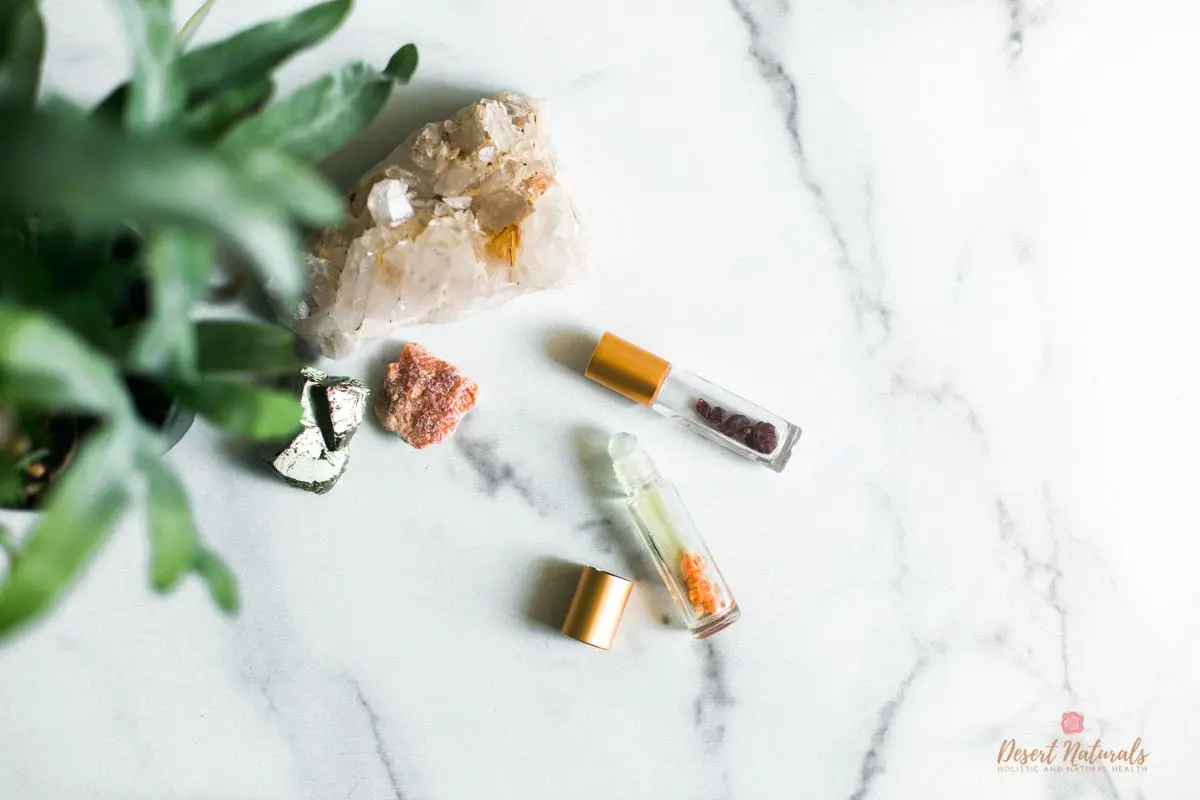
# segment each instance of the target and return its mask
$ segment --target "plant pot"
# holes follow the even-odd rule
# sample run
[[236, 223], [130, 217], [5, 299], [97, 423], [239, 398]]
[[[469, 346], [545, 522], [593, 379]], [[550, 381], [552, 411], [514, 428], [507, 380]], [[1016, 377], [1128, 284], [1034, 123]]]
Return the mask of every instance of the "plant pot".
[[163, 443], [163, 452], [169, 451], [180, 441], [193, 424], [195, 416], [192, 410], [184, 406], [164, 391], [155, 382], [139, 377], [127, 376], [125, 381], [139, 416], [151, 427], [161, 431]]
[[[0, 504], [0, 508], [15, 510], [36, 511], [56, 481], [69, 467], [78, 449], [79, 443], [96, 421], [92, 418], [61, 415], [52, 417], [44, 423], [49, 438], [45, 445], [49, 452], [42, 458], [37, 459], [26, 471], [26, 494], [18, 505]], [[126, 377], [126, 383], [138, 414], [148, 425], [161, 431], [164, 452], [168, 451], [180, 441], [194, 421], [194, 413], [174, 399], [151, 381], [136, 377]], [[30, 493], [29, 487], [37, 487]]]
[[[81, 435], [81, 422], [78, 418], [66, 416], [34, 419], [34, 426], [22, 428], [18, 446], [18, 456], [22, 457], [29, 452], [45, 451], [44, 455], [37, 458], [22, 469], [21, 495], [15, 504], [4, 503], [3, 507], [24, 510], [36, 509], [46, 491], [68, 467], [76, 454]], [[28, 433], [35, 427], [36, 433]]]

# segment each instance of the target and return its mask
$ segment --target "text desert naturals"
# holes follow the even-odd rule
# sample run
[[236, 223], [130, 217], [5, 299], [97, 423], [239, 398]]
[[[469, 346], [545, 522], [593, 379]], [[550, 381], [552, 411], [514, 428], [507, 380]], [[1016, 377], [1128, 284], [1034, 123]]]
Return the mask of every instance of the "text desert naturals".
[[1086, 772], [1097, 771], [1120, 772], [1145, 772], [1150, 753], [1143, 746], [1141, 737], [1137, 737], [1127, 749], [1110, 749], [1105, 747], [1101, 739], [1094, 740], [1090, 746], [1083, 740], [1056, 738], [1044, 747], [1020, 748], [1015, 738], [1002, 740], [997, 757], [998, 772]]

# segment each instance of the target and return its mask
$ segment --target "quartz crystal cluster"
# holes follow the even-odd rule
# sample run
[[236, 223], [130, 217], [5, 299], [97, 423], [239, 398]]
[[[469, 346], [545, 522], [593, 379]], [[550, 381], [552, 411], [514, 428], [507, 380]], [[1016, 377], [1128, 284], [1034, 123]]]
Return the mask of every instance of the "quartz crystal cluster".
[[350, 378], [330, 376], [319, 370], [307, 368], [301, 372], [300, 400], [302, 409], [301, 429], [294, 437], [272, 460], [273, 469], [289, 484], [320, 494], [329, 491], [344, 473], [349, 461], [349, 441], [363, 420], [369, 391], [362, 382]]
[[357, 182], [347, 195], [348, 217], [342, 225], [319, 232], [308, 243], [309, 291], [297, 310], [296, 331], [326, 355], [339, 359], [363, 342], [386, 334], [395, 327], [425, 322], [444, 322], [524, 293], [561, 284], [583, 273], [585, 259], [582, 228], [571, 196], [560, 181], [541, 110], [533, 100], [507, 91], [464, 108], [444, 122], [427, 124]]

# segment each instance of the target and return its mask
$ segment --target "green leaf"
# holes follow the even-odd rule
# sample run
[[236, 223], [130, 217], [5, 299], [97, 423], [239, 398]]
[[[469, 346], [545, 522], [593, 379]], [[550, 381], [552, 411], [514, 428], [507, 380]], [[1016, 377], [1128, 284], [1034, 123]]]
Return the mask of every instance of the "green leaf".
[[277, 151], [264, 149], [241, 155], [240, 171], [243, 176], [254, 181], [257, 185], [271, 187], [273, 198], [297, 218], [315, 226], [322, 226], [339, 221], [345, 212], [341, 196], [329, 181], [305, 165]]
[[213, 552], [202, 549], [196, 553], [193, 568], [207, 585], [213, 600], [221, 609], [230, 614], [236, 613], [240, 605], [236, 582], [225, 563]]
[[194, 571], [208, 586], [214, 602], [227, 613], [235, 613], [238, 607], [237, 589], [235, 580], [221, 559], [201, 545], [186, 492], [178, 477], [153, 450], [143, 450], [139, 458], [139, 465], [147, 480], [147, 503], [150, 527], [151, 549], [151, 582], [156, 591], [167, 592], [174, 588], [187, 572]]
[[391, 58], [383, 73], [398, 82], [407, 85], [417, 68], [419, 59], [416, 44], [408, 43], [401, 47]]
[[192, 307], [203, 297], [214, 253], [214, 243], [209, 235], [173, 228], [164, 228], [153, 234], [148, 242], [145, 259], [152, 294], [150, 316], [140, 334], [132, 355], [132, 363], [141, 372], [154, 372], [171, 362], [182, 375], [191, 376], [195, 371], [195, 342], [191, 316]]
[[7, 581], [0, 588], [0, 638], [47, 609], [73, 579], [119, 517], [130, 499], [125, 483], [133, 466], [133, 428], [109, 426], [99, 430], [85, 441], [73, 464], [55, 486], [39, 521], [25, 540], [21, 556], [11, 567]]
[[72, 220], [74, 224], [130, 224], [147, 230], [166, 223], [201, 229], [225, 237], [247, 256], [269, 290], [287, 306], [298, 302], [307, 279], [299, 242], [283, 204], [300, 205], [294, 193], [304, 198], [304, 219], [313, 224], [330, 224], [341, 218], [341, 208], [327, 188], [322, 192], [300, 178], [284, 182], [279, 170], [251, 169], [174, 142], [122, 134], [97, 121], [60, 114], [37, 114], [0, 127], [0, 174], [6, 178], [5, 191], [0, 192], [0, 211], [53, 213]]
[[132, 299], [138, 298], [145, 287], [139, 282], [140, 272], [132, 256], [137, 249], [134, 236], [70, 229], [61, 222], [42, 218], [35, 224], [25, 240], [12, 247], [13, 242], [0, 242], [0, 295], [15, 305], [39, 309], [72, 329], [94, 349], [110, 353], [121, 353], [119, 331], [129, 320]]
[[27, 444], [22, 441], [28, 434], [22, 430], [16, 414], [0, 403], [0, 508], [17, 506], [20, 502], [23, 483], [22, 470], [28, 462], [28, 453], [34, 446], [32, 442]]
[[260, 388], [232, 381], [208, 379], [198, 383], [169, 382], [168, 389], [184, 403], [216, 424], [234, 433], [252, 438], [268, 440], [282, 438], [293, 433], [299, 428], [301, 412], [298, 398], [293, 394], [277, 390]]
[[351, 0], [333, 0], [311, 7], [297, 14], [250, 28], [223, 41], [199, 48], [186, 54], [181, 61], [181, 68], [192, 96], [203, 95], [256, 78], [269, 71], [296, 53], [311, 46], [325, 37], [339, 26], [351, 7]]
[[197, 339], [197, 361], [199, 372], [206, 375], [235, 373], [280, 374], [301, 369], [305, 364], [295, 352], [295, 341], [292, 332], [281, 326], [237, 320], [210, 320], [197, 321], [195, 330]]
[[14, 536], [3, 524], [0, 524], [0, 551], [3, 551], [10, 565], [19, 559], [20, 554], [20, 547]]
[[[200, 47], [183, 55], [178, 64], [187, 86], [190, 102], [199, 101], [218, 91], [259, 78], [296, 53], [318, 42], [338, 27], [351, 6], [350, 0], [333, 0], [312, 7], [297, 14], [248, 29], [220, 42]], [[128, 87], [123, 85], [112, 92], [97, 109], [95, 113], [109, 117], [117, 115], [127, 102]]]
[[219, 138], [238, 120], [252, 113], [268, 101], [275, 88], [274, 82], [268, 77], [263, 77], [225, 91], [197, 104], [180, 116], [178, 127], [185, 137], [194, 142], [211, 142]]
[[29, 108], [35, 103], [39, 84], [41, 64], [45, 45], [45, 29], [35, 1], [31, 0], [18, 3], [0, 18], [0, 108], [10, 107]]
[[22, 483], [21, 474], [14, 459], [6, 454], [0, 454], [0, 508], [17, 506], [21, 501]]
[[188, 497], [179, 479], [154, 451], [144, 451], [139, 458], [139, 465], [147, 483], [147, 506], [151, 552], [151, 582], [156, 591], [168, 592], [192, 566], [198, 552], [198, 533], [192, 518]]
[[166, 124], [183, 108], [185, 97], [184, 86], [176, 64], [177, 48], [171, 17], [171, 6], [169, 0], [114, 0], [125, 23], [127, 37], [133, 56], [133, 77], [125, 110], [125, 123], [131, 130], [152, 130]]
[[303, 161], [315, 161], [341, 147], [372, 120], [387, 101], [391, 91], [392, 82], [363, 62], [351, 62], [336, 72], [323, 77], [233, 127], [222, 142], [221, 147], [227, 152], [248, 152], [263, 148], [275, 148]]
[[108, 358], [92, 349], [83, 341], [52, 318], [38, 312], [0, 305], [0, 397], [15, 405], [54, 409], [86, 410], [121, 418], [132, 417], [132, 410], [123, 384]]
[[207, 0], [186, 22], [179, 31], [177, 38], [181, 49], [185, 47], [195, 35], [198, 30], [200, 25], [207, 16], [216, 0]]

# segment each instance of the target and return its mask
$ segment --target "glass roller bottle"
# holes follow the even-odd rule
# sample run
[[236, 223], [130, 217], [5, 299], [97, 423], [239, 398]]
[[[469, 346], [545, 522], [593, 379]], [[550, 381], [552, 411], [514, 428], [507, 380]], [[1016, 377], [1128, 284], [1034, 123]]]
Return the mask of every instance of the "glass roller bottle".
[[696, 638], [705, 638], [725, 628], [740, 617], [740, 609], [706, 545], [673, 484], [662, 477], [652, 460], [633, 435], [621, 432], [612, 438], [608, 449], [616, 475], [626, 494], [628, 507], [645, 544], [666, 587], [686, 626]]
[[611, 333], [605, 333], [597, 344], [585, 372], [587, 377], [682, 424], [694, 432], [748, 459], [766, 465], [778, 473], [783, 470], [801, 433], [799, 427], [755, 404], [659, 357]]

